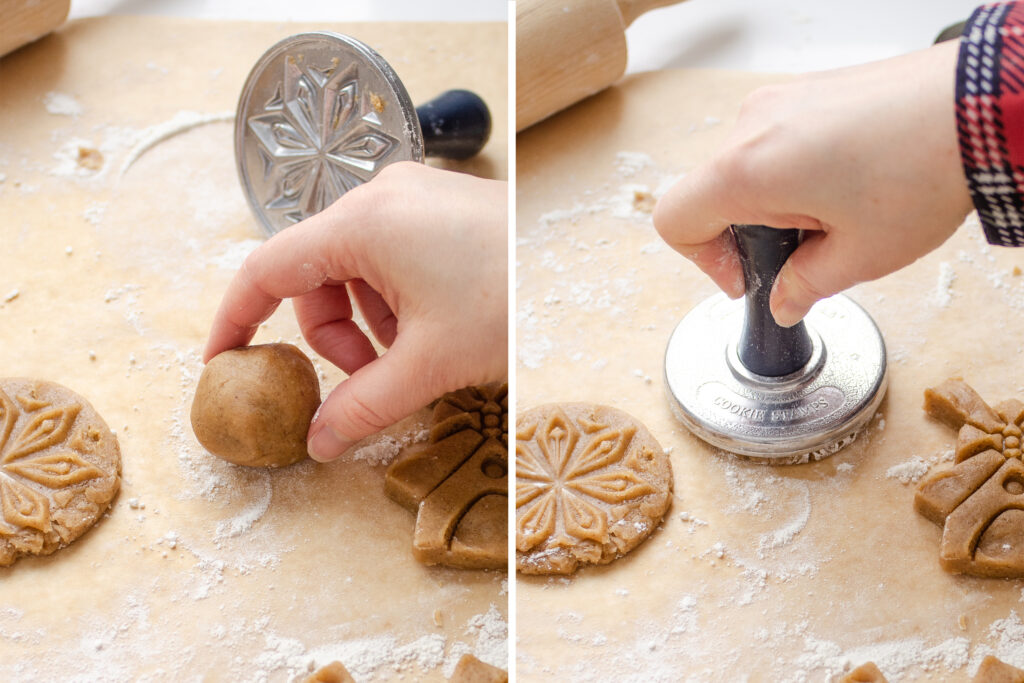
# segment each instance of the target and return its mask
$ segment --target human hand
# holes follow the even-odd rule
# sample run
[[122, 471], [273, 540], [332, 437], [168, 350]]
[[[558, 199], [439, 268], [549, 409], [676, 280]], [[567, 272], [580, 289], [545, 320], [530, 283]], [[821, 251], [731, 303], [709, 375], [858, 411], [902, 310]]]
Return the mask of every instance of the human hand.
[[745, 99], [734, 130], [723, 150], [675, 184], [655, 207], [653, 222], [664, 240], [706, 272], [731, 298], [743, 295], [744, 285], [734, 243], [727, 229], [730, 224], [754, 224], [805, 230], [804, 241], [783, 266], [771, 292], [770, 308], [778, 324], [791, 327], [804, 317], [815, 302], [862, 281], [878, 278], [913, 262], [948, 239], [973, 207], [959, 156], [955, 116], [954, 80], [958, 40], [919, 52], [858, 67], [805, 75], [783, 84], [758, 89]]
[[[317, 353], [351, 375], [329, 394], [314, 417], [307, 439], [311, 456], [318, 461], [333, 460], [356, 441], [398, 421], [448, 391], [504, 378], [507, 373], [507, 184], [410, 163], [397, 163], [386, 168], [373, 180], [346, 193], [325, 211], [281, 232], [252, 252], [231, 282], [216, 314], [203, 356], [205, 362], [222, 351], [246, 344], [284, 298], [291, 298], [302, 334]], [[352, 318], [352, 295], [374, 337], [388, 350], [380, 356]]]

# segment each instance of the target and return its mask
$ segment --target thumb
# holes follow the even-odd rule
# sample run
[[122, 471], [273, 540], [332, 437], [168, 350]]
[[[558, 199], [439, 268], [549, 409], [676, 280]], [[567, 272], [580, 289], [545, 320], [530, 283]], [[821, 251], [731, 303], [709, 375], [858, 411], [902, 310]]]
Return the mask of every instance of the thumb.
[[769, 302], [770, 309], [775, 320], [780, 326], [791, 327], [804, 318], [816, 302], [857, 284], [860, 280], [857, 275], [860, 264], [855, 256], [837, 242], [838, 235], [821, 232], [808, 232], [800, 246], [792, 253], [779, 272], [772, 289]]
[[310, 456], [320, 462], [333, 461], [356, 442], [389, 426], [424, 406], [442, 392], [434, 390], [424, 379], [423, 364], [417, 361], [415, 353], [399, 341], [380, 357], [362, 367], [335, 388], [322, 403], [310, 426], [307, 445]]

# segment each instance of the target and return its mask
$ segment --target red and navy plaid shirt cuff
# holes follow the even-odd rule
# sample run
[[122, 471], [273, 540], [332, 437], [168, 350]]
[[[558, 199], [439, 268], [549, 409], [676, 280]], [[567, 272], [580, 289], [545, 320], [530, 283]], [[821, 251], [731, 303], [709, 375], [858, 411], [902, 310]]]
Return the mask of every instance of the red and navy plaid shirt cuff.
[[956, 77], [956, 115], [961, 156], [971, 195], [987, 239], [992, 244], [1004, 246], [1024, 246], [1024, 3], [1009, 2], [984, 5], [975, 10], [968, 21], [961, 38]]

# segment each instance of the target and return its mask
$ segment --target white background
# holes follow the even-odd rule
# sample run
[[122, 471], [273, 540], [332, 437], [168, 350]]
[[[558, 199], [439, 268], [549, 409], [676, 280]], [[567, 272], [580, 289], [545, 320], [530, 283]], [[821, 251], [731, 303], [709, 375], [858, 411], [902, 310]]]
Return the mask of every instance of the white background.
[[[965, 18], [977, 4], [976, 0], [690, 0], [681, 4], [652, 11], [640, 17], [627, 32], [630, 53], [629, 72], [676, 67], [710, 67], [782, 72], [824, 69], [878, 59], [928, 46], [943, 27]], [[224, 19], [334, 21], [408, 20], [413, 21], [502, 21], [510, 14], [506, 0], [195, 0], [72, 0], [71, 17], [111, 14], [148, 14]]]

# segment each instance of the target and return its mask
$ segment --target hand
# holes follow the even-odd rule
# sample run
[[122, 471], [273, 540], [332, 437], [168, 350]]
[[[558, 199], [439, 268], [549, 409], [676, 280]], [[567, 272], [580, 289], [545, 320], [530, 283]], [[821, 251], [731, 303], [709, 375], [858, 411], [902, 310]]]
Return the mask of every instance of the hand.
[[[204, 355], [205, 362], [223, 350], [246, 344], [284, 298], [291, 298], [302, 334], [316, 352], [350, 375], [324, 401], [310, 427], [307, 446], [313, 459], [331, 461], [358, 440], [396, 422], [446, 392], [507, 376], [507, 184], [400, 162], [384, 169], [375, 179], [347, 193], [323, 212], [279, 233], [251, 253], [230, 284], [216, 314]], [[352, 295], [374, 337], [388, 350], [379, 357], [370, 341], [352, 320]]]
[[744, 285], [735, 246], [727, 229], [730, 224], [754, 224], [807, 230], [803, 242], [779, 272], [769, 303], [776, 321], [785, 327], [797, 324], [817, 301], [860, 282], [890, 274], [936, 248], [953, 233], [973, 207], [960, 161], [955, 118], [954, 82], [958, 43], [954, 41], [912, 54], [858, 67], [807, 75], [753, 92], [743, 103], [736, 126], [724, 149], [673, 186], [656, 206], [653, 219], [658, 232], [671, 246], [702, 268], [730, 297], [742, 296]]

